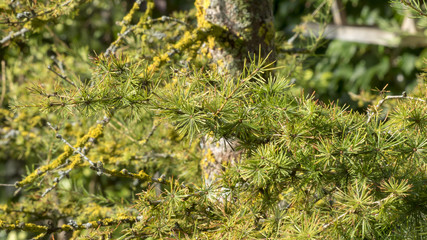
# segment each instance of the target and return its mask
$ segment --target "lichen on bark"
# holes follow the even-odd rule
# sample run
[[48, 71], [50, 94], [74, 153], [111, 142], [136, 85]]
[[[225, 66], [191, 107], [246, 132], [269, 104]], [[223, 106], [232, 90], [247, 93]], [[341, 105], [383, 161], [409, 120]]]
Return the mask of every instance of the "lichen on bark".
[[209, 54], [212, 58], [212, 62], [218, 63], [220, 70], [226, 70], [232, 72], [243, 68], [244, 59], [250, 55], [261, 53], [261, 57], [265, 57], [270, 53], [270, 61], [273, 61], [275, 56], [274, 51], [274, 30], [272, 4], [271, 0], [258, 1], [254, 0], [197, 0], [195, 4], [198, 12], [197, 15], [198, 27], [206, 28], [214, 25], [213, 32], [208, 40], [208, 44]]

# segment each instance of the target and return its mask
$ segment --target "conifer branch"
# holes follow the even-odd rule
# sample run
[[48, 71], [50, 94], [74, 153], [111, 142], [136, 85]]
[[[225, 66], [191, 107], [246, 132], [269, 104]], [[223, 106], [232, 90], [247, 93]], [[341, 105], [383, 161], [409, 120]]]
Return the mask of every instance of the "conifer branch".
[[[421, 8], [418, 4], [421, 4], [415, 1], [413, 2], [418, 5], [414, 6], [414, 5], [411, 1], [405, 0], [400, 0], [400, 1], [403, 5], [408, 7], [409, 8], [413, 10], [421, 16], [426, 17], [427, 17], [427, 14], [424, 12], [423, 12]], [[422, 3], [423, 3], [425, 7], [426, 6], [423, 0]]]
[[69, 220], [67, 224], [64, 224], [59, 227], [49, 226], [38, 224], [21, 222], [13, 223], [8, 223], [0, 220], [0, 229], [9, 230], [21, 230], [29, 232], [38, 233], [42, 233], [34, 239], [39, 239], [47, 234], [57, 233], [65, 231], [67, 232], [79, 230], [96, 229], [102, 227], [113, 226], [119, 224], [127, 223], [132, 224], [141, 219], [140, 217], [128, 216], [119, 216], [116, 218], [105, 218], [80, 224], [73, 220]]
[[[105, 109], [133, 110], [116, 112], [116, 121], [109, 115], [86, 130], [86, 124], [65, 126], [63, 134], [44, 118], [24, 108], [14, 113], [0, 107], [0, 151], [0, 157], [23, 160], [36, 165], [40, 158], [45, 160], [13, 186], [20, 188], [38, 189], [31, 193], [22, 193], [19, 200], [0, 205], [0, 230], [36, 232], [40, 240], [66, 231], [75, 238], [110, 234], [112, 238], [201, 238], [217, 239], [282, 238], [350, 238], [360, 239], [385, 236], [401, 239], [409, 238], [422, 232], [425, 219], [422, 194], [427, 189], [422, 183], [427, 141], [425, 134], [426, 99], [403, 95], [385, 97], [362, 114], [334, 105], [322, 104], [312, 96], [294, 96], [288, 80], [289, 76], [308, 72], [301, 65], [303, 58], [287, 56], [284, 71], [270, 72], [274, 67], [261, 51], [247, 62], [244, 69], [228, 69], [242, 74], [236, 75], [224, 73], [222, 66], [230, 66], [227, 56], [216, 68], [209, 65], [222, 51], [231, 53], [230, 58], [246, 55], [246, 49], [253, 50], [244, 39], [246, 32], [234, 32], [234, 26], [224, 27], [208, 15], [217, 7], [202, 0], [196, 0], [197, 15], [176, 14], [181, 19], [198, 19], [197, 28], [185, 23], [190, 21], [166, 17], [150, 19], [154, 1], [147, 1], [147, 11], [141, 12], [143, 0], [131, 2], [129, 12], [110, 13], [100, 16], [111, 22], [118, 16], [126, 14], [119, 24], [121, 30], [104, 53], [94, 57], [90, 64], [78, 63], [70, 75], [64, 69], [61, 61], [39, 51], [70, 52], [63, 61], [73, 65], [89, 53], [86, 42], [72, 49], [36, 38], [46, 36], [44, 26], [84, 2], [80, 0], [63, 0], [44, 4], [36, 0], [0, 6], [14, 20], [17, 12], [26, 25], [15, 27], [14, 32], [25, 26], [42, 34], [31, 34], [35, 39], [27, 42], [30, 52], [14, 51], [18, 44], [7, 44], [6, 58], [11, 60], [10, 72], [12, 78], [24, 76], [23, 85], [44, 100], [39, 106], [44, 110], [67, 109], [92, 113]], [[226, 143], [201, 143], [213, 148], [204, 152], [201, 146], [183, 141], [183, 136], [195, 136], [199, 134], [238, 141], [242, 159], [232, 159], [228, 151], [220, 151]], [[418, 102], [399, 105], [396, 114], [387, 115], [387, 123], [371, 124], [386, 106], [385, 102], [393, 99], [406, 99]], [[68, 27], [51, 30], [61, 34], [61, 39], [75, 43], [86, 37], [64, 34]], [[40, 71], [43, 79], [51, 71], [62, 79], [53, 83], [26, 73]], [[305, 19], [312, 20], [332, 2], [320, 1], [314, 13]], [[132, 34], [142, 35], [161, 32], [160, 37], [154, 36], [126, 42]], [[63, 9], [54, 10], [41, 18], [32, 18], [65, 2], [69, 4]], [[274, 38], [269, 25], [254, 34]], [[56, 84], [62, 80], [71, 82], [78, 86], [62, 89]], [[217, 175], [212, 185], [200, 179], [211, 173]], [[79, 184], [90, 185], [85, 198], [80, 196]], [[159, 114], [163, 123], [174, 125], [178, 131], [171, 131], [158, 123]], [[77, 18], [65, 23], [82, 24], [93, 21]], [[61, 148], [54, 142], [46, 142], [45, 135], [56, 136]], [[312, 47], [302, 46], [289, 51], [304, 53]], [[35, 100], [25, 95], [19, 95], [20, 100], [38, 104]], [[12, 94], [23, 91], [19, 85], [10, 89]], [[43, 60], [29, 66], [24, 60]], [[178, 69], [168, 68], [163, 65], [175, 63]], [[113, 131], [104, 131], [110, 120]], [[393, 130], [404, 127], [405, 131], [393, 134]], [[53, 62], [48, 71], [42, 63]], [[5, 100], [14, 98], [6, 91]], [[89, 9], [99, 11], [95, 3]], [[131, 117], [138, 121], [120, 121]], [[111, 30], [103, 35], [109, 40]], [[290, 39], [291, 45], [300, 32]], [[82, 81], [76, 80], [73, 76], [82, 76]], [[118, 227], [122, 222], [132, 225]], [[103, 135], [105, 140], [95, 143]], [[36, 87], [30, 82], [41, 82]], [[37, 53], [35, 59], [28, 55]], [[7, 176], [18, 174], [11, 171]], [[5, 188], [13, 185], [1, 184]], [[104, 26], [96, 32], [103, 32]]]
[[[238, 90], [239, 90], [241, 85], [239, 85], [233, 89], [230, 93], [230, 94], [225, 97], [225, 99], [221, 105], [214, 114], [215, 117], [219, 115], [219, 114], [223, 109], [228, 102], [236, 92]], [[245, 78], [240, 81], [240, 84], [243, 84], [254, 77], [258, 72], [259, 70], [259, 68], [256, 68], [249, 76]]]
[[[75, 147], [71, 144], [59, 134], [56, 134], [56, 138], [60, 139], [64, 143], [71, 149], [78, 154], [90, 165], [90, 169], [94, 170], [99, 176], [103, 174], [110, 176], [122, 177], [136, 179], [144, 181], [150, 181], [158, 183], [167, 184], [171, 182], [167, 180], [162, 176], [158, 178], [151, 177], [142, 170], [137, 173], [132, 173], [125, 169], [119, 170], [121, 171], [116, 170], [112, 170], [104, 168], [103, 163], [99, 161], [95, 163], [91, 160], [81, 151]], [[57, 183], [65, 176], [67, 176], [72, 169], [72, 168], [62, 173], [59, 178], [55, 178], [54, 182], [54, 186], [47, 189], [42, 195], [43, 197], [49, 192], [56, 187]], [[106, 117], [100, 122], [104, 125], [110, 121], [110, 117]], [[56, 132], [56, 130], [48, 121], [47, 124], [50, 128]], [[152, 129], [155, 129], [155, 124]]]
[[[47, 165], [40, 167], [33, 172], [22, 180], [14, 184], [17, 187], [22, 187], [32, 182], [37, 178], [44, 175], [49, 171], [57, 168], [67, 162], [67, 159], [72, 156], [74, 152], [73, 149], [84, 147], [84, 146], [88, 141], [92, 142], [103, 134], [104, 125], [106, 125], [109, 121], [109, 117], [104, 117], [104, 119], [98, 122], [96, 126], [90, 129], [88, 133], [78, 140], [76, 144], [71, 148], [67, 145], [63, 153], [54, 160], [54, 161]], [[52, 128], [56, 131], [56, 130], [52, 125], [48, 126]]]
[[322, 228], [322, 230], [325, 230], [326, 229], [333, 224], [338, 221], [342, 218], [345, 217], [345, 216], [355, 210], [350, 209], [352, 210], [349, 210], [339, 216], [332, 221], [328, 223], [323, 225]]
[[[91, 167], [96, 168], [95, 163], [94, 163], [84, 154], [67, 141], [66, 139], [61, 136], [63, 135], [57, 134], [54, 136], [59, 139], [63, 142], [74, 151], [74, 152], [79, 154], [85, 161], [89, 163]], [[52, 130], [56, 131], [56, 129], [52, 126], [50, 122], [47, 122], [47, 124]]]

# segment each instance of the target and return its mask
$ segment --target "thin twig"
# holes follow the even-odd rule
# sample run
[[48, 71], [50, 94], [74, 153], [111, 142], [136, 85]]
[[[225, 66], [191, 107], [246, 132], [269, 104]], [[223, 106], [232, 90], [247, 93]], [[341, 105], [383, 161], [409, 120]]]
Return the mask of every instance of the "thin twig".
[[[47, 10], [44, 10], [38, 13], [28, 12], [24, 12], [20, 14], [18, 13], [17, 19], [25, 18], [23, 19], [25, 20], [12, 22], [11, 21], [7, 20], [7, 22], [0, 22], [3, 23], [14, 24], [25, 23], [29, 21], [34, 18], [49, 14], [58, 9], [58, 5], [55, 6]], [[59, 7], [64, 7], [68, 5], [73, 1], [71, 0], [69, 0], [59, 5]]]
[[[317, 14], [320, 10], [326, 3], [328, 1], [323, 1], [314, 11], [311, 15], [313, 17], [317, 15]], [[300, 34], [300, 32], [298, 32], [294, 34], [287, 42], [290, 44], [292, 44], [297, 38]], [[305, 23], [302, 25], [304, 26], [307, 24]]]
[[422, 16], [425, 16], [423, 17], [427, 16], [427, 14], [421, 11], [422, 10], [414, 6], [409, 2], [405, 0], [401, 0], [401, 4], [402, 3], [406, 6], [410, 8], [415, 11]]
[[420, 98], [416, 98], [407, 96], [406, 92], [403, 92], [402, 95], [390, 96], [388, 96], [380, 100], [376, 106], [374, 106], [373, 110], [368, 110], [368, 116], [367, 123], [369, 123], [370, 122], [375, 110], [375, 112], [377, 112], [379, 108], [383, 105], [385, 101], [393, 99], [405, 99], [417, 101], [426, 102], [426, 100]]
[[[106, 169], [103, 166], [103, 162], [99, 161], [95, 163], [88, 158], [84, 153], [84, 149], [81, 151], [73, 146], [65, 139], [59, 134], [56, 134], [56, 138], [60, 139], [63, 142], [73, 150], [74, 152], [79, 154], [84, 160], [90, 164], [90, 169], [95, 170], [99, 176], [103, 174], [109, 176], [111, 175], [136, 179], [142, 179], [146, 180], [148, 179], [153, 182], [158, 183], [166, 184], [171, 183], [163, 177], [163, 176], [159, 178], [151, 177], [147, 175], [142, 175], [139, 173], [137, 174], [129, 172], [127, 169], [122, 169], [120, 172], [112, 170]], [[107, 124], [111, 119], [105, 116], [104, 119], [98, 122], [103, 125]], [[47, 124], [50, 128], [56, 132], [56, 130], [48, 121]], [[46, 191], [50, 191], [56, 186], [53, 186], [52, 189], [47, 189], [45, 192], [47, 195]], [[64, 177], [60, 179], [56, 178], [55, 181], [58, 182]], [[187, 188], [192, 189], [192, 188], [187, 186]], [[64, 175], [66, 177], [66, 171]]]
[[178, 23], [184, 25], [189, 28], [192, 29], [193, 29], [193, 26], [181, 20], [167, 16], [162, 16], [162, 17], [150, 20], [148, 23], [159, 22], [166, 22], [168, 21]]
[[76, 85], [65, 76], [61, 74], [60, 74], [53, 70], [53, 68], [49, 65], [47, 66], [48, 70], [49, 70], [54, 73], [62, 79], [66, 81], [68, 83], [74, 86], [74, 87], [78, 87]]
[[46, 196], [48, 193], [57, 187], [59, 182], [65, 177], [68, 177], [70, 172], [71, 172], [72, 169], [69, 169], [65, 171], [59, 171], [59, 177], [56, 177], [54, 180], [54, 184], [52, 186], [45, 190], [41, 196], [42, 197]]
[[[61, 135], [57, 134], [56, 135], [57, 139], [58, 138], [66, 144], [77, 153], [79, 153], [85, 161], [86, 160], [91, 165], [91, 169], [95, 169], [100, 176], [103, 172], [102, 164], [98, 162], [96, 166], [89, 159], [86, 155], [90, 148], [89, 146], [85, 145], [80, 151], [73, 146], [64, 139]], [[64, 171], [58, 171], [59, 177], [56, 177], [53, 182], [53, 185], [45, 190], [41, 196], [42, 197], [46, 196], [49, 192], [56, 188], [61, 180], [65, 177], [68, 177], [70, 172], [72, 171], [72, 168], [70, 168]], [[57, 169], [60, 169], [65, 167], [72, 163], [67, 159], [67, 161], [63, 164], [57, 167]], [[104, 125], [108, 123], [110, 118], [104, 117], [105, 118], [97, 123]], [[49, 122], [47, 122], [47, 125], [55, 132], [58, 130]], [[93, 145], [94, 140], [93, 138], [89, 138], [88, 142], [92, 143]]]
[[[56, 136], [55, 137], [59, 139], [72, 149], [75, 153], [77, 153], [86, 161], [93, 167], [97, 168], [97, 167], [94, 162], [93, 162], [84, 154], [79, 150], [76, 148], [65, 139], [60, 134], [56, 134]], [[52, 130], [56, 132], [56, 129], [52, 126], [50, 122], [47, 122], [47, 124]]]
[[133, 142], [138, 144], [142, 146], [146, 145], [146, 144], [151, 136], [153, 135], [158, 126], [158, 124], [154, 123], [151, 130], [150, 131], [145, 138], [144, 138], [140, 140], [139, 141], [132, 137], [131, 134], [131, 133], [127, 127], [117, 120], [114, 120], [118, 125], [124, 129], [126, 130], [124, 131], [122, 131], [112, 124], [110, 125], [113, 129], [117, 131], [126, 137]]
[[140, 145], [144, 146], [148, 142], [149, 138], [153, 135], [159, 124], [153, 123], [152, 129], [150, 131], [146, 137], [140, 141], [139, 140]]
[[3, 44], [9, 41], [14, 38], [19, 37], [17, 36], [22, 36], [27, 32], [30, 30], [28, 29], [24, 27], [25, 28], [23, 28], [16, 32], [11, 31], [7, 36], [0, 40], [0, 44]]
[[139, 142], [131, 136], [130, 135], [129, 133], [125, 133], [125, 132], [120, 130], [120, 129], [115, 126], [113, 125], [115, 124], [110, 124], [111, 127], [118, 132], [126, 137], [130, 140], [135, 143]]
[[122, 40], [130, 33], [131, 33], [139, 27], [143, 25], [149, 25], [156, 22], [165, 22], [169, 21], [178, 23], [184, 25], [190, 29], [194, 29], [193, 28], [190, 24], [186, 23], [185, 22], [178, 19], [166, 16], [162, 16], [162, 17], [154, 19], [151, 19], [145, 22], [138, 23], [135, 25], [129, 27], [126, 31], [121, 34], [118, 34], [118, 38], [108, 47], [104, 54], [107, 58], [110, 55], [115, 53]]
[[15, 184], [4, 184], [0, 183], [0, 186], [9, 187], [15, 187]]

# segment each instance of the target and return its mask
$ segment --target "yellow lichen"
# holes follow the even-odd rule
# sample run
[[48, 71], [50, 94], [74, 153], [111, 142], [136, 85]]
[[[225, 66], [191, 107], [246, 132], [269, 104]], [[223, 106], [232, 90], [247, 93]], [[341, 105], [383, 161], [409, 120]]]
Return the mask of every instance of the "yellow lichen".
[[88, 133], [87, 136], [93, 138], [97, 138], [103, 134], [104, 126], [101, 124], [96, 124], [98, 125], [94, 128], [91, 128]]
[[[42, 166], [37, 169], [21, 181], [16, 183], [16, 187], [22, 187], [34, 181], [37, 177], [42, 176], [48, 171], [56, 168], [65, 163], [66, 160], [71, 157], [74, 151], [68, 146], [64, 146], [64, 152], [48, 165]], [[77, 148], [81, 148], [87, 143], [90, 138], [96, 139], [100, 137], [103, 133], [104, 128], [102, 124], [97, 124], [96, 126], [91, 128], [87, 134], [77, 140], [77, 143], [72, 147]], [[76, 166], [81, 157], [76, 155], [76, 159], [73, 159], [72, 162], [73, 163], [72, 167]]]
[[195, 2], [195, 6], [197, 10], [196, 17], [197, 17], [198, 27], [203, 28], [209, 28], [211, 24], [206, 20], [206, 10], [210, 5], [210, 0], [196, 0]]
[[214, 163], [216, 161], [214, 156], [211, 150], [212, 149], [207, 149], [207, 150], [205, 155], [200, 162], [200, 165], [203, 171], [209, 166], [209, 163]]
[[0, 229], [11, 230], [15, 230], [19, 229], [30, 232], [46, 232], [48, 229], [48, 227], [31, 223], [24, 223], [17, 221], [16, 220], [15, 224], [10, 224], [0, 220]]
[[[137, 12], [139, 9], [139, 4], [136, 2], [135, 2], [132, 8], [129, 12], [123, 19], [123, 24], [127, 25], [128, 24], [131, 22], [132, 18], [136, 11]], [[124, 29], [122, 28], [122, 33], [127, 29]]]
[[138, 175], [139, 179], [147, 181], [151, 180], [150, 176], [149, 175], [145, 173], [146, 172], [142, 170], [140, 171], [139, 171]]
[[30, 223], [25, 223], [23, 229], [23, 230], [33, 232], [44, 232], [48, 230], [48, 227], [34, 224]]
[[208, 46], [211, 50], [212, 49], [214, 48], [216, 44], [215, 42], [215, 38], [212, 36], [210, 36], [207, 38]]
[[65, 231], [73, 231], [73, 227], [67, 224], [63, 224], [61, 227], [62, 230]]

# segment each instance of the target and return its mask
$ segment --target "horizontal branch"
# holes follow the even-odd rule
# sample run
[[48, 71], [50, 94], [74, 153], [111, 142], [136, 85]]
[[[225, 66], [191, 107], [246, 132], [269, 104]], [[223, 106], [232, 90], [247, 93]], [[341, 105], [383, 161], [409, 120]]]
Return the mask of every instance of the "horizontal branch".
[[[373, 110], [377, 111], [387, 100], [398, 99], [405, 99], [417, 101], [426, 102], [426, 100], [420, 98], [416, 98], [407, 96], [406, 92], [403, 92], [402, 95], [390, 96], [388, 96], [380, 100], [376, 106], [375, 105]], [[370, 122], [372, 117], [374, 113], [374, 111], [370, 110], [368, 110], [368, 116], [367, 123], [369, 123]]]
[[60, 155], [53, 161], [49, 164], [38, 168], [22, 180], [14, 184], [17, 187], [22, 187], [33, 182], [35, 179], [44, 175], [51, 170], [56, 169], [66, 163], [67, 159], [72, 156], [74, 152], [73, 149], [82, 148], [89, 141], [93, 141], [98, 138], [103, 134], [104, 126], [106, 124], [110, 121], [108, 117], [104, 117], [104, 119], [98, 122], [98, 124], [90, 129], [89, 132], [79, 139], [75, 145], [71, 149], [68, 145], [64, 150], [64, 152]]
[[319, 25], [315, 23], [307, 23], [305, 33], [303, 34], [308, 35], [321, 36], [327, 39], [333, 39], [352, 42], [372, 44], [381, 45], [391, 47], [423, 47], [427, 46], [427, 39], [422, 35], [413, 35], [401, 34], [401, 33], [383, 30], [375, 27], [357, 26], [350, 26], [336, 25], [330, 24], [323, 28]]
[[139, 220], [139, 217], [129, 216], [120, 216], [116, 218], [106, 218], [79, 224], [73, 220], [69, 220], [69, 222], [59, 227], [53, 227], [37, 224], [20, 222], [22, 223], [7, 223], [0, 220], [0, 229], [9, 230], [22, 230], [27, 232], [40, 233], [44, 233], [43, 235], [57, 232], [81, 230], [92, 229], [96, 229], [100, 227], [107, 226], [114, 226], [118, 224], [125, 223], [133, 223]]
[[25, 28], [23, 28], [16, 32], [11, 31], [7, 36], [0, 40], [0, 44], [3, 44], [19, 36], [24, 36], [25, 33], [29, 31], [29, 29], [28, 29], [24, 27]]

